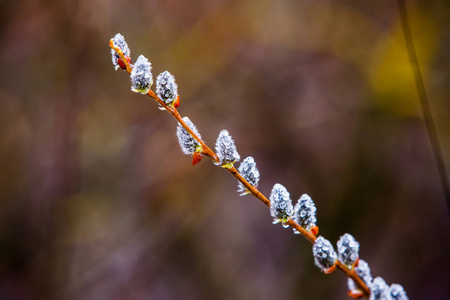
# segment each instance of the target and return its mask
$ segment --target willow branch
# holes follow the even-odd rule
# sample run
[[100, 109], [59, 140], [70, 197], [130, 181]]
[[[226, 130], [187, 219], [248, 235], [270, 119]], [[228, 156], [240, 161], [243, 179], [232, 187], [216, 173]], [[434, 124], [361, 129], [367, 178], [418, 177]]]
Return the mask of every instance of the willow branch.
[[[153, 99], [173, 117], [195, 140], [201, 144], [202, 148], [202, 154], [209, 156], [215, 164], [219, 164], [220, 161], [216, 153], [209, 148], [187, 125], [183, 120], [175, 107], [169, 106], [163, 101], [150, 89], [146, 95]], [[250, 194], [257, 198], [267, 206], [270, 207], [270, 200], [255, 187], [250, 184], [238, 171], [234, 166], [229, 168], [225, 167], [223, 168], [226, 170], [241, 183], [246, 187]], [[349, 269], [343, 264], [337, 260], [335, 263], [336, 268], [340, 270], [348, 277], [352, 279], [361, 290], [365, 297], [369, 297], [370, 291], [366, 284], [363, 281], [356, 273], [354, 269]], [[315, 244], [316, 236], [301, 226], [292, 219], [291, 218], [287, 220], [286, 224], [295, 229], [306, 239], [313, 244]], [[125, 70], [130, 74], [132, 70], [132, 66], [128, 62], [120, 48], [114, 46], [112, 39], [110, 42], [110, 47], [115, 50], [125, 64]]]

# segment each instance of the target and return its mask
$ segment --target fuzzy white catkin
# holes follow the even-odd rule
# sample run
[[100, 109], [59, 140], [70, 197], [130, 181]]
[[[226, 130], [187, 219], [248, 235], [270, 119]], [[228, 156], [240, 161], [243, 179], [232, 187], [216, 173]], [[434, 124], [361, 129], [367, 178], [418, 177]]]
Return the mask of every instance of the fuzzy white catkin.
[[409, 299], [402, 285], [398, 284], [391, 284], [390, 288], [389, 289], [389, 293], [391, 297], [392, 300], [409, 300]]
[[[123, 36], [119, 33], [117, 33], [112, 40], [113, 40], [113, 45], [121, 50], [125, 56], [130, 56], [130, 50]], [[120, 57], [116, 52], [114, 49], [111, 49], [112, 60], [115, 70], [118, 70], [119, 67], [118, 60]]]
[[392, 299], [389, 293], [389, 287], [386, 283], [384, 279], [380, 277], [376, 277], [369, 286], [370, 290], [370, 300], [390, 300]]
[[[250, 185], [257, 187], [260, 178], [260, 174], [258, 168], [256, 167], [256, 163], [253, 157], [249, 156], [243, 160], [238, 169], [239, 173], [243, 176], [244, 179], [250, 183]], [[245, 186], [240, 182], [238, 182], [238, 192], [239, 192], [241, 196], [247, 194], [248, 194], [248, 192]]]
[[147, 94], [151, 87], [153, 83], [151, 68], [151, 63], [142, 55], [140, 55], [135, 63], [130, 75], [132, 85], [131, 86], [131, 90], [142, 94]]
[[[303, 194], [300, 198], [296, 204], [294, 208], [294, 221], [307, 230], [310, 230], [314, 226], [315, 226], [317, 221], [316, 216], [316, 208], [314, 203], [309, 195]], [[293, 233], [300, 234], [295, 228]]]
[[156, 81], [156, 93], [158, 97], [168, 105], [172, 104], [175, 101], [178, 94], [178, 87], [175, 81], [175, 80], [174, 76], [169, 73], [168, 71], [164, 71], [164, 72], [158, 75]]
[[340, 238], [338, 242], [337, 243], [337, 247], [338, 257], [339, 261], [346, 265], [350, 267], [354, 264], [359, 257], [359, 243], [355, 240], [353, 236], [347, 233], [340, 237]]
[[[356, 268], [355, 266], [355, 271], [360, 278], [362, 279], [365, 284], [369, 286], [371, 283], [373, 279], [370, 268], [367, 262], [361, 259], [360, 259]], [[354, 290], [358, 289], [356, 285], [352, 279], [348, 277], [348, 286], [349, 290]]]
[[216, 141], [216, 152], [222, 166], [227, 168], [231, 168], [235, 162], [240, 161], [240, 156], [237, 151], [234, 141], [229, 134], [227, 130], [222, 130], [219, 135]]
[[356, 272], [359, 277], [367, 284], [371, 283], [373, 278], [371, 274], [371, 271], [369, 266], [367, 262], [361, 259], [360, 259], [358, 263], [358, 265], [355, 269]]
[[336, 263], [337, 255], [332, 244], [328, 240], [321, 236], [319, 236], [315, 241], [313, 248], [313, 253], [314, 259], [316, 266], [324, 270], [330, 268]]
[[[193, 154], [195, 151], [200, 152], [201, 150], [201, 145], [197, 140], [193, 138], [189, 132], [180, 124], [179, 123], [177, 128], [176, 133], [180, 147], [183, 153], [189, 155]], [[190, 120], [188, 117], [183, 117], [182, 119], [191, 130], [201, 139], [201, 136], [196, 127]]]
[[274, 186], [271, 192], [270, 199], [270, 211], [271, 215], [274, 219], [273, 224], [275, 224], [279, 222], [283, 222], [283, 227], [287, 228], [289, 226], [285, 222], [292, 217], [293, 213], [293, 209], [292, 200], [290, 199], [290, 195], [286, 188], [282, 185], [277, 183]]

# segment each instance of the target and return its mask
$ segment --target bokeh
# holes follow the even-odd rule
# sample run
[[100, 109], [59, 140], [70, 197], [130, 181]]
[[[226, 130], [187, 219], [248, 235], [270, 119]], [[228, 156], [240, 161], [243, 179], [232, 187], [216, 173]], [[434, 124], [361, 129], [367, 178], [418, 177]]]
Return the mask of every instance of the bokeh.
[[[310, 243], [279, 225], [272, 225], [268, 208], [252, 196], [238, 197], [236, 180], [206, 159], [192, 168], [191, 158], [181, 153], [175, 135], [176, 122], [147, 97], [131, 92], [128, 74], [113, 69], [108, 42], [118, 31], [126, 37], [134, 61], [142, 53], [152, 62], [154, 76], [167, 69], [176, 77], [181, 98], [180, 113], [194, 121], [206, 143], [212, 147], [220, 130], [227, 129], [234, 138], [242, 158], [253, 155], [261, 172], [260, 190], [267, 196], [275, 182], [285, 185], [294, 201], [307, 192], [317, 204], [319, 232], [335, 244], [341, 235], [349, 231], [361, 244], [360, 256], [372, 267], [372, 274], [403, 285], [411, 299], [450, 299], [450, 221], [405, 45], [396, 1], [264, 0], [119, 1], [95, 0], [3, 0], [0, 4], [0, 260], [0, 299], [348, 299], [346, 279], [340, 272], [326, 276], [314, 265]], [[450, 2], [446, 0], [421, 1], [406, 1], [411, 28], [443, 153], [448, 169], [450, 159]]]

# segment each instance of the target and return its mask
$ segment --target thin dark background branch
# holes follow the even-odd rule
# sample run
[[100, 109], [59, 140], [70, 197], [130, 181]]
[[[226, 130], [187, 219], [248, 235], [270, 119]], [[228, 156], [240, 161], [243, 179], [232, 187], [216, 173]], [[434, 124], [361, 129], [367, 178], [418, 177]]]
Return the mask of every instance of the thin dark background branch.
[[410, 62], [419, 98], [421, 105], [428, 134], [430, 140], [437, 166], [443, 190], [449, 216], [450, 216], [450, 188], [448, 182], [448, 176], [446, 171], [445, 164], [438, 136], [431, 111], [427, 94], [424, 83], [423, 78], [414, 44], [408, 17], [406, 5], [404, 0], [398, 0], [397, 2], [404, 36]]

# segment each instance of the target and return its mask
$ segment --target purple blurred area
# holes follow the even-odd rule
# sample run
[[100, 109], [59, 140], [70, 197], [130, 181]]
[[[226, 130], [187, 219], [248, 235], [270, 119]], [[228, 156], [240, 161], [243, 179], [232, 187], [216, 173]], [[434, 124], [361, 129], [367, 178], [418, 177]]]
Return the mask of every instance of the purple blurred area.
[[[181, 154], [175, 134], [176, 122], [147, 97], [131, 92], [128, 74], [113, 69], [108, 41], [118, 32], [124, 35], [130, 48], [133, 62], [141, 53], [152, 62], [154, 76], [168, 69], [177, 79], [181, 101], [180, 113], [194, 121], [206, 143], [212, 147], [220, 130], [227, 129], [234, 138], [241, 157], [254, 156], [261, 173], [260, 189], [267, 197], [275, 182], [285, 185], [295, 203], [306, 192], [316, 202], [319, 232], [334, 244], [342, 234], [349, 232], [361, 243], [360, 256], [370, 264], [373, 275], [403, 285], [411, 299], [450, 299], [450, 226], [449, 217], [410, 66], [395, 1], [260, 0], [124, 1], [89, 0], [73, 1], [2, 0], [0, 4], [0, 230], [0, 299], [262, 299], [347, 299], [347, 279], [339, 272], [325, 276], [314, 266], [310, 242], [273, 223], [268, 208], [252, 196], [238, 197], [236, 180], [206, 158], [193, 168], [190, 157]], [[450, 164], [450, 6], [449, 0], [422, 1], [407, 1], [411, 29], [448, 171]]]

